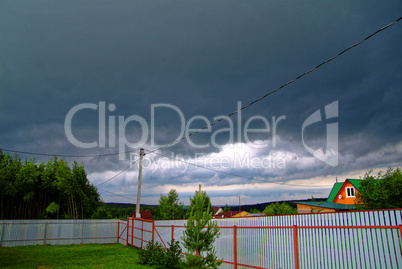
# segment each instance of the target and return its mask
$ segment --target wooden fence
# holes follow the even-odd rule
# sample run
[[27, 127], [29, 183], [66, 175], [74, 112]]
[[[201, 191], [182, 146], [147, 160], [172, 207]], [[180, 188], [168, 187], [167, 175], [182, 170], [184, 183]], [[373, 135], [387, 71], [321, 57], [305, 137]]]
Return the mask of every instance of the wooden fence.
[[[216, 219], [218, 225], [221, 229], [220, 236], [214, 244], [218, 258], [224, 261], [221, 268], [402, 268], [402, 210], [383, 210], [379, 211], [361, 211], [337, 213], [325, 213], [259, 217], [239, 218]], [[142, 248], [152, 239], [166, 246], [172, 239], [182, 242], [181, 238], [185, 229], [186, 220], [154, 221], [130, 218], [124, 223], [119, 223], [119, 240], [129, 245]]]

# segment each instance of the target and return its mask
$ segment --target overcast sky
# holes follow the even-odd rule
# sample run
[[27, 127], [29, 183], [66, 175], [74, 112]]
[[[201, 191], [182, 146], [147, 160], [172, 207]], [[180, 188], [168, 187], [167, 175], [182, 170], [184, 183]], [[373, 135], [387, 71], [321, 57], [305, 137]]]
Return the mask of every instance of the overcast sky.
[[[335, 181], [362, 177], [370, 169], [381, 170], [402, 165], [402, 21], [396, 24], [277, 92], [203, 131], [154, 153], [150, 152], [199, 129], [276, 89], [402, 16], [402, 1], [396, 1], [131, 1], [0, 1], [0, 148], [37, 153], [81, 156], [116, 153], [112, 155], [93, 158], [65, 158], [70, 164], [75, 160], [84, 165], [91, 183], [98, 187], [104, 201], [135, 203], [138, 183], [138, 163], [104, 184], [138, 158], [141, 146], [145, 151], [141, 203], [157, 204], [159, 197], [174, 188], [186, 204], [200, 183], [216, 205], [237, 204], [240, 195], [242, 204], [315, 197], [326, 197]], [[38, 162], [46, 161], [51, 157], [20, 154], [24, 157], [35, 158]]]

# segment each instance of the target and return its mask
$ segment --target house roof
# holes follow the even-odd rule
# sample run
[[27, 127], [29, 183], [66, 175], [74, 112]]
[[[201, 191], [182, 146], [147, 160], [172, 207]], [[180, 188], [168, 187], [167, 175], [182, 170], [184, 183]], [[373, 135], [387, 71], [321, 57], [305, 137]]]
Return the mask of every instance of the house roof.
[[330, 202], [326, 201], [328, 202], [296, 202], [297, 204], [301, 204], [318, 207], [333, 209], [340, 210], [353, 210], [355, 209], [355, 205], [347, 204], [343, 204]]
[[218, 214], [215, 216], [213, 217], [216, 218], [229, 218], [235, 215], [240, 213], [240, 211], [226, 211], [222, 212]]
[[[141, 218], [144, 219], [152, 220], [153, 219], [152, 216], [152, 212], [150, 211], [140, 211]], [[136, 212], [135, 209], [132, 213], [132, 217], [135, 217], [136, 216]]]
[[233, 215], [233, 217], [242, 217], [249, 216], [249, 213], [245, 211], [242, 211], [237, 214]]
[[336, 196], [341, 189], [344, 183], [345, 182], [338, 182], [340, 183], [335, 183], [328, 197], [327, 202], [333, 202], [333, 201], [336, 197]]
[[358, 191], [360, 188], [360, 184], [362, 180], [360, 179], [347, 179], [347, 181], [349, 181]]
[[217, 214], [218, 211], [223, 209], [220, 208], [222, 207], [215, 207], [211, 208], [213, 209], [213, 215]]
[[328, 197], [327, 202], [333, 202], [339, 192], [344, 184], [348, 181], [349, 182], [358, 190], [360, 189], [360, 185], [361, 181], [360, 179], [346, 179], [345, 182], [339, 182], [335, 183]]

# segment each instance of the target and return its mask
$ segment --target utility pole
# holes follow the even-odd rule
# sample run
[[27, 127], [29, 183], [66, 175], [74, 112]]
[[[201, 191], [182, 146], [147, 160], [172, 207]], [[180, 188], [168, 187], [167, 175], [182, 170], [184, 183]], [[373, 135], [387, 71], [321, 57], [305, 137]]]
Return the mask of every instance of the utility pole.
[[138, 184], [137, 198], [136, 209], [136, 218], [141, 218], [140, 211], [140, 204], [141, 188], [142, 170], [142, 164], [143, 156], [145, 155], [144, 150], [142, 147], [140, 150], [140, 158], [139, 167]]

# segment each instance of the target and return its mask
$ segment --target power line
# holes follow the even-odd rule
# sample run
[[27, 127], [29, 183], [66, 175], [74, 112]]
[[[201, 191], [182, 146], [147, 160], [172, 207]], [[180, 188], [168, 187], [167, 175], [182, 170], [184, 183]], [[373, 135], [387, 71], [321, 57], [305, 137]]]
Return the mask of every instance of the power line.
[[132, 167], [132, 165], [134, 165], [139, 159], [139, 158], [133, 162], [127, 167], [118, 173], [114, 175], [114, 176], [103, 182], [95, 186], [97, 186], [97, 187], [102, 185], [112, 180], [121, 174], [128, 169]]
[[293, 184], [281, 182], [271, 182], [267, 180], [260, 179], [253, 177], [249, 177], [240, 175], [211, 168], [203, 166], [193, 163], [182, 160], [172, 157], [164, 155], [159, 153], [153, 152], [155, 154], [174, 160], [194, 166], [200, 168], [208, 170], [215, 172], [232, 176], [245, 179], [252, 180], [260, 181], [266, 183], [281, 185], [304, 187], [323, 188], [333, 186], [331, 185], [325, 185], [315, 186], [299, 184]]
[[16, 153], [31, 155], [44, 156], [56, 157], [75, 158], [94, 158], [99, 157], [114, 156], [116, 155], [130, 153], [135, 151], [139, 149], [139, 148], [134, 149], [120, 153], [119, 152], [113, 153], [103, 154], [83, 155], [74, 155], [62, 154], [42, 153], [33, 152], [23, 151], [14, 150], [8, 149], [4, 149], [0, 148], [2, 151]]
[[[210, 124], [205, 126], [198, 130], [174, 141], [151, 151], [146, 154], [156, 153], [156, 152], [181, 142], [181, 141], [215, 125], [224, 120], [251, 106], [260, 101], [275, 93], [298, 80], [328, 63], [355, 47], [361, 44], [382, 31], [383, 31], [401, 20], [402, 20], [402, 16], [400, 18], [374, 32], [362, 40], [350, 46], [334, 56], [326, 60], [315, 67], [311, 69], [306, 71], [300, 75], [291, 80], [286, 83], [262, 96], [259, 98], [231, 113], [226, 116], [214, 121]], [[268, 182], [266, 181], [237, 175], [226, 172], [215, 170], [190, 163], [189, 164], [209, 170], [234, 176], [253, 180], [257, 180], [265, 182]], [[131, 165], [120, 172], [115, 176], [119, 175], [130, 167]], [[131, 152], [133, 151], [127, 151], [124, 153]], [[284, 186], [287, 183], [283, 183]], [[279, 182], [275, 184], [280, 184]], [[112, 180], [113, 178], [109, 180], [108, 181]]]
[[[350, 46], [334, 56], [326, 60], [315, 67], [305, 72], [293, 79], [248, 104], [229, 114], [196, 131], [165, 145], [151, 151], [148, 154], [156, 152], [181, 142], [181, 141], [215, 125], [224, 120], [251, 106], [260, 101], [275, 93], [321, 67], [326, 64], [335, 59], [355, 47], [361, 44], [382, 31], [383, 31], [398, 22], [402, 19], [402, 16], [400, 18], [374, 32], [362, 40]], [[73, 158], [99, 157], [110, 156], [129, 153], [138, 150], [138, 149], [131, 150], [120, 153], [101, 154], [95, 155], [73, 155], [55, 154], [39, 153], [2, 149], [5, 151], [17, 153], [44, 156], [75, 157]], [[260, 179], [251, 178], [237, 175], [204, 167], [189, 163], [189, 164], [206, 169], [221, 173], [229, 174], [230, 175], [254, 180], [258, 180]], [[111, 178], [100, 184], [96, 186], [102, 185], [110, 181], [131, 167], [136, 161], [134, 162]], [[289, 184], [283, 183], [281, 185], [287, 185]], [[281, 184], [280, 182], [275, 184]]]
[[[159, 153], [154, 152], [150, 152], [152, 153], [161, 156], [174, 160], [194, 166], [200, 168], [218, 173], [224, 174], [240, 178], [245, 178], [243, 179], [258, 181], [271, 184], [303, 187], [317, 188], [321, 188], [330, 187], [330, 185], [323, 185], [315, 186], [300, 184], [295, 184], [280, 182], [271, 182], [267, 180], [257, 178], [253, 177], [249, 177], [236, 174], [219, 170], [203, 166], [193, 163], [182, 160]], [[95, 186], [97, 186], [97, 187], [102, 185], [114, 179], [125, 171], [127, 170], [135, 164], [139, 159], [137, 159], [127, 167], [122, 170], [107, 180]]]
[[[334, 56], [317, 65], [317, 66], [305, 72], [291, 80], [285, 83], [279, 87], [271, 91], [257, 99], [225, 116], [220, 118], [198, 130], [174, 141], [170, 143], [160, 147], [148, 153], [152, 153], [171, 146], [176, 144], [183, 140], [196, 134], [212, 126], [217, 124], [225, 119], [229, 118], [234, 115], [275, 93], [289, 85], [335, 59], [355, 47], [359, 45], [398, 22], [402, 20], [402, 16], [394, 21], [376, 31], [360, 41], [354, 44], [343, 50]], [[131, 150], [123, 152], [119, 152], [107, 154], [89, 155], [76, 155], [54, 154], [42, 153], [28, 152], [6, 149], [2, 149], [5, 151], [26, 154], [44, 156], [74, 157], [75, 158], [98, 157], [110, 156], [129, 153], [138, 150], [138, 149]]]
[[401, 20], [402, 20], [402, 16], [400, 18], [374, 32], [362, 40], [356, 43], [341, 51], [341, 52], [319, 64], [315, 67], [305, 72], [291, 80], [285, 83], [276, 89], [271, 91], [257, 99], [225, 116], [220, 118], [198, 130], [174, 141], [171, 143], [167, 144], [152, 151], [148, 153], [152, 153], [168, 147], [169, 147], [178, 143], [185, 139], [190, 137], [226, 119], [249, 107], [262, 100], [275, 93], [298, 80], [321, 67], [326, 64], [337, 58], [348, 51], [366, 41], [375, 35], [388, 28]]
[[[153, 152], [155, 153], [155, 154], [175, 160], [192, 165], [196, 167], [202, 168], [208, 170], [233, 176], [247, 179], [261, 181], [265, 183], [293, 186], [306, 187], [314, 187], [318, 188], [327, 187], [329, 186], [310, 186], [298, 184], [294, 184], [275, 182], [267, 182], [269, 181], [254, 178], [242, 176], [235, 174], [214, 169], [202, 166], [192, 163], [188, 162], [175, 158], [158, 153]], [[133, 201], [136, 201], [136, 199], [126, 196], [111, 192], [101, 188], [98, 188], [98, 190], [117, 196]], [[130, 166], [126, 168], [111, 178], [102, 183], [97, 185], [97, 187], [110, 181], [122, 173], [130, 167], [136, 162], [140, 159], [137, 159], [137, 160], [130, 164]]]
[[[38, 153], [30, 152], [20, 151], [5, 149], [0, 149], [7, 152], [19, 153], [24, 154], [36, 155], [43, 156], [62, 157], [76, 157], [74, 158], [83, 157], [94, 157], [107, 156], [116, 155], [120, 153], [115, 154], [115, 153], [110, 154], [94, 155], [56, 155], [44, 153]], [[116, 174], [112, 177], [105, 181], [95, 186], [100, 186], [112, 180], [121, 174], [125, 171], [132, 167], [139, 159], [138, 159], [133, 162], [127, 167]], [[127, 151], [124, 153], [132, 152], [136, 150], [132, 150], [131, 151]]]
[[135, 199], [122, 195], [111, 192], [100, 188], [98, 188], [99, 190], [113, 195], [121, 197], [134, 201], [136, 201]]

